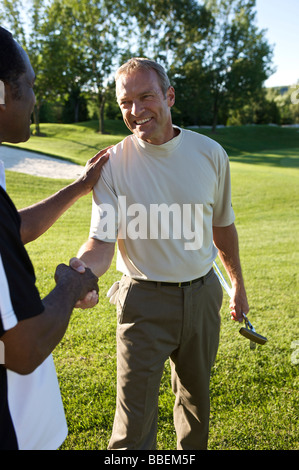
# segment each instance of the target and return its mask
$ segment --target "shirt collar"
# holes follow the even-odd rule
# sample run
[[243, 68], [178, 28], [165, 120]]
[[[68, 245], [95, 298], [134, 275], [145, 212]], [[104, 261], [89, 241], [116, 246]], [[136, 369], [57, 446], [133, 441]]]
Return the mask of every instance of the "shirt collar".
[[180, 145], [182, 138], [182, 129], [177, 126], [172, 126], [175, 128], [179, 130], [179, 134], [169, 141], [163, 144], [159, 145], [157, 145], [151, 144], [135, 136], [138, 143], [141, 148], [146, 152], [151, 155], [156, 156], [167, 156], [172, 154], [172, 153], [178, 145]]

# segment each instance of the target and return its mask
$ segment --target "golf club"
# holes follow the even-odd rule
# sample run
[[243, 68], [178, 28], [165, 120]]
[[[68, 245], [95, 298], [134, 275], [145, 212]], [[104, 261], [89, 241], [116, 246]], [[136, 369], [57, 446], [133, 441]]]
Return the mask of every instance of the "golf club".
[[[240, 334], [241, 334], [245, 337], [250, 340], [250, 348], [255, 349], [257, 343], [262, 345], [266, 343], [267, 339], [256, 332], [253, 326], [247, 318], [246, 314], [242, 313], [245, 321], [245, 328], [243, 327], [239, 330]], [[226, 280], [223, 275], [216, 262], [214, 261], [213, 265], [215, 273], [217, 276], [222, 286], [228, 294], [231, 299], [232, 297], [232, 291]]]

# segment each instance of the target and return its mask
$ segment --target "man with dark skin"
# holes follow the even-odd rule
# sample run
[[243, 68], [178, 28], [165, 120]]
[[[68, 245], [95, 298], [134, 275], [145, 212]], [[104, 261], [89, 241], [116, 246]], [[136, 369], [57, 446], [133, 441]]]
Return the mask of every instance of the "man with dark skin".
[[[4, 357], [0, 366], [0, 449], [14, 450], [19, 449], [37, 450], [58, 448], [65, 438], [67, 431], [64, 414], [51, 353], [65, 334], [73, 308], [80, 305], [80, 300], [88, 301], [94, 306], [98, 300], [98, 278], [76, 258], [72, 258], [69, 267], [61, 263], [55, 270], [56, 287], [42, 300], [35, 286], [35, 277], [33, 268], [24, 246], [41, 235], [72, 205], [81, 197], [89, 193], [100, 176], [101, 170], [108, 157], [104, 149], [88, 161], [82, 175], [74, 182], [48, 198], [18, 212], [4, 189], [0, 185], [0, 339]], [[28, 140], [30, 136], [30, 119], [35, 102], [34, 87], [35, 75], [28, 57], [22, 48], [4, 28], [0, 28], [0, 79], [4, 96], [0, 102], [0, 142], [18, 143]], [[0, 181], [4, 182], [4, 173], [0, 168]]]

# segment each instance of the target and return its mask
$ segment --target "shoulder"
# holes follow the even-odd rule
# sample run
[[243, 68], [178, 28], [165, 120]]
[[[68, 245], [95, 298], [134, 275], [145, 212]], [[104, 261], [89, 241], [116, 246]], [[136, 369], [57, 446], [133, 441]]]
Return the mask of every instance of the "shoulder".
[[228, 161], [228, 156], [226, 152], [222, 146], [218, 142], [211, 138], [207, 136], [191, 130], [183, 129], [183, 136], [184, 146], [190, 146], [200, 152], [201, 155], [207, 157], [215, 162], [222, 164]]
[[117, 144], [113, 146], [113, 147], [109, 149], [109, 158], [108, 163], [104, 165], [103, 170], [107, 169], [106, 170], [117, 167], [122, 164], [126, 156], [126, 155], [131, 153], [134, 146], [134, 140], [133, 135], [129, 135]]
[[110, 189], [114, 187], [115, 183], [115, 180], [122, 171], [126, 164], [129, 155], [133, 153], [134, 140], [132, 135], [129, 135], [121, 141], [109, 149], [109, 159], [102, 168], [101, 175], [98, 181], [94, 187], [94, 190], [99, 190], [102, 186], [103, 180], [107, 186], [108, 185]]
[[223, 147], [215, 140], [203, 134], [187, 129], [182, 129], [183, 137], [191, 142], [193, 142], [197, 144], [200, 144], [207, 148], [211, 149], [211, 151], [215, 150], [216, 151], [223, 151]]
[[110, 149], [110, 157], [113, 160], [122, 158], [124, 154], [124, 152], [131, 150], [134, 145], [134, 137], [133, 135], [129, 135], [117, 144]]

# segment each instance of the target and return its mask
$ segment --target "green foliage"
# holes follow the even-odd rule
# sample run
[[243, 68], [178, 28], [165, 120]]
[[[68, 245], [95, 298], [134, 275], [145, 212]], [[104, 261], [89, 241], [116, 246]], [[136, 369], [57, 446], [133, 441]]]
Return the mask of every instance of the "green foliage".
[[[259, 30], [255, 23], [255, 0], [206, 0], [205, 5], [211, 16], [210, 23], [204, 36], [197, 41], [193, 39], [185, 48], [183, 52], [178, 49], [173, 50], [175, 58], [171, 68], [171, 74], [175, 88], [178, 88], [177, 106], [184, 112], [183, 121], [184, 125], [198, 124], [212, 124], [214, 131], [218, 123], [225, 124], [228, 117], [229, 111], [240, 110], [250, 99], [254, 100], [261, 91], [264, 82], [272, 72], [271, 66], [272, 52], [271, 48], [264, 37], [264, 32]], [[193, 95], [192, 106], [190, 99]]]
[[[228, 299], [225, 294], [221, 313], [222, 319], [221, 341], [211, 380], [211, 418], [209, 448], [215, 450], [298, 450], [298, 363], [293, 361], [294, 345], [299, 340], [298, 319], [298, 269], [299, 263], [297, 246], [299, 197], [298, 192], [299, 143], [297, 129], [276, 128], [265, 126], [247, 126], [222, 129], [212, 136], [227, 149], [231, 162], [233, 203], [240, 242], [240, 251], [244, 276], [251, 308], [249, 317], [258, 332], [268, 338], [267, 344], [250, 351], [248, 341], [238, 333], [239, 326], [230, 320]], [[114, 416], [116, 391], [115, 310], [106, 297], [107, 288], [121, 275], [115, 270], [115, 260], [112, 267], [100, 280], [100, 302], [93, 310], [74, 311], [67, 333], [55, 351], [54, 356], [70, 433], [61, 449], [107, 449]], [[88, 236], [92, 198], [88, 196], [79, 201], [41, 238], [27, 246], [36, 270], [37, 284], [42, 296], [46, 295], [54, 284], [53, 274], [57, 263], [68, 262]], [[23, 207], [49, 195], [65, 185], [66, 181], [34, 177], [7, 172], [8, 191], [18, 207]], [[80, 124], [76, 126], [58, 126], [50, 125], [46, 128], [48, 136], [46, 147], [43, 143], [40, 150], [51, 147], [51, 140], [60, 146], [65, 158], [73, 159], [73, 148], [68, 145], [72, 140], [78, 143], [80, 138], [85, 161], [89, 155], [89, 144], [104, 148], [106, 141], [94, 143], [91, 139], [96, 134], [90, 126]], [[173, 397], [170, 386], [170, 368], [167, 362], [160, 389], [158, 449], [175, 449], [176, 441], [172, 416]], [[120, 141], [123, 137], [116, 121], [117, 133], [113, 134], [112, 122], [110, 142]]]
[[299, 90], [299, 80], [297, 84], [289, 87], [272, 88], [267, 91], [267, 99], [271, 102], [275, 103], [280, 115], [281, 124], [299, 124], [299, 102], [298, 98]]
[[[279, 123], [279, 117], [273, 118], [277, 110], [275, 103], [265, 109], [265, 98], [261, 91], [265, 80], [272, 72], [272, 46], [267, 43], [264, 30], [259, 30], [256, 24], [255, 0], [207, 0], [200, 2], [193, 0], [161, 0], [139, 1], [123, 0], [116, 2], [109, 0], [29, 0], [0, 0], [3, 11], [1, 16], [28, 53], [37, 76], [35, 91], [37, 98], [34, 116], [35, 133], [40, 134], [40, 120], [51, 121], [56, 118], [56, 122], [77, 122], [83, 119], [98, 119], [98, 132], [105, 133], [104, 119], [117, 119], [119, 114], [111, 88], [114, 73], [120, 63], [134, 55], [151, 57], [162, 63], [168, 72], [177, 91], [176, 105], [173, 112], [178, 122], [184, 125], [223, 124], [230, 122], [241, 124], [245, 122], [263, 123], [271, 121]], [[293, 114], [285, 116], [283, 109], [282, 122], [296, 119]], [[48, 104], [53, 102], [51, 111]], [[253, 111], [247, 106], [255, 106]]]

